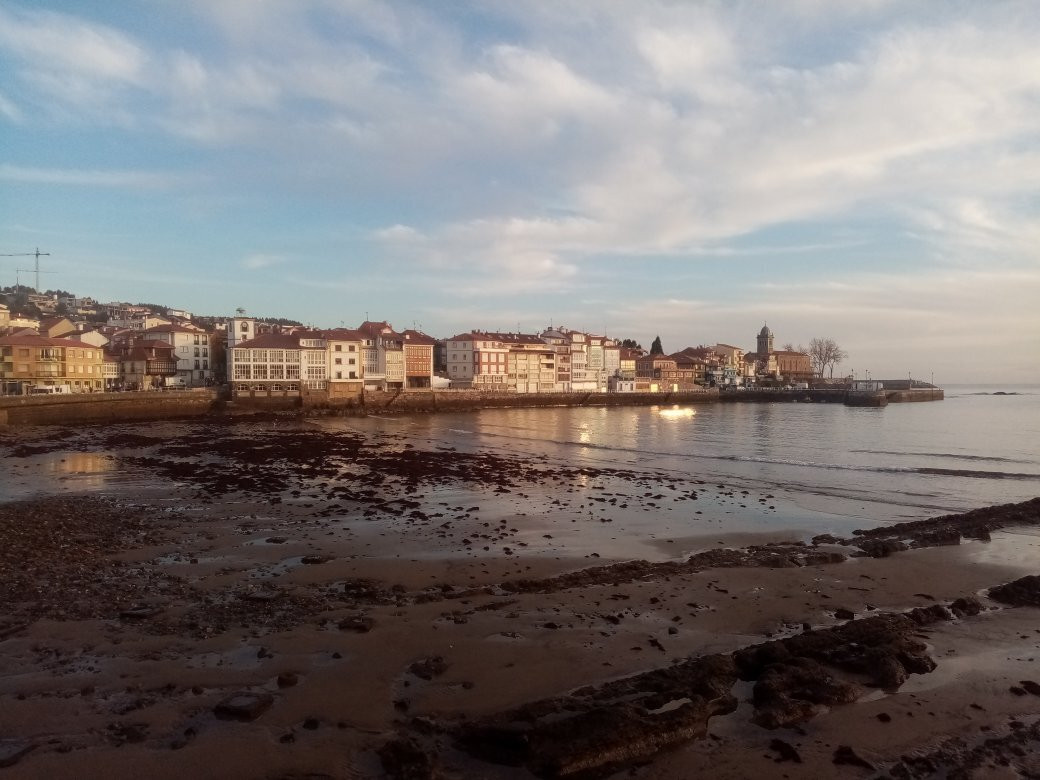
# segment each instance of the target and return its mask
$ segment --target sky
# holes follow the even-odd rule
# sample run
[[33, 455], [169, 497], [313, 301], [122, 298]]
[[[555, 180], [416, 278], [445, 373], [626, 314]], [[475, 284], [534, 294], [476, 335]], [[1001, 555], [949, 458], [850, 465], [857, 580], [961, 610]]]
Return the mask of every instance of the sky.
[[[775, 332], [776, 346], [832, 337], [850, 354], [842, 372], [954, 382], [1040, 382], [1040, 2], [897, 0], [674, 1], [374, 2], [367, 0], [140, 0], [115, 3], [2, 0], [0, 4], [0, 253], [43, 251], [41, 286], [108, 300], [157, 303], [202, 314], [287, 317], [320, 327], [354, 326], [367, 318], [444, 337], [474, 329], [535, 332], [552, 324], [649, 344], [659, 334], [666, 351], [721, 342], [751, 349], [764, 322]], [[10, 285], [33, 258], [1, 257], [0, 285]]]

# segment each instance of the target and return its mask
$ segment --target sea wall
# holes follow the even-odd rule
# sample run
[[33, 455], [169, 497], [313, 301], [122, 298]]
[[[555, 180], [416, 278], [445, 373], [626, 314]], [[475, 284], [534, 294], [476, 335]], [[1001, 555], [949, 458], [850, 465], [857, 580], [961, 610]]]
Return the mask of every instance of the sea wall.
[[[791, 389], [780, 389], [763, 388], [743, 391], [727, 391], [720, 394], [719, 400], [726, 402], [844, 403], [849, 392], [843, 388]], [[888, 403], [936, 401], [944, 400], [944, 391], [940, 388], [891, 389], [884, 391]]]
[[217, 389], [198, 389], [189, 391], [153, 392], [100, 393], [41, 396], [14, 396], [0, 397], [0, 424], [25, 425], [65, 424], [196, 417], [210, 413], [220, 406]]
[[718, 400], [718, 391], [705, 389], [701, 391], [661, 392], [657, 393], [553, 393], [535, 394], [470, 391], [431, 391], [365, 392], [361, 413], [399, 413], [453, 411], [466, 411], [490, 408], [517, 408], [607, 406], [637, 406], [706, 403]]

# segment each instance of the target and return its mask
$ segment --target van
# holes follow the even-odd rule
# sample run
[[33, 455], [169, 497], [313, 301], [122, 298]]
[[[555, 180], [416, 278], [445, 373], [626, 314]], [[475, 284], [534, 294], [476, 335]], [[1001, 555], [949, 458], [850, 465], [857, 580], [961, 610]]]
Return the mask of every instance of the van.
[[187, 385], [186, 380], [182, 377], [170, 377], [165, 380], [164, 387], [167, 389], [186, 389]]
[[30, 386], [25, 393], [28, 395], [43, 395], [66, 394], [71, 393], [71, 386], [67, 385], [41, 385], [39, 386]]

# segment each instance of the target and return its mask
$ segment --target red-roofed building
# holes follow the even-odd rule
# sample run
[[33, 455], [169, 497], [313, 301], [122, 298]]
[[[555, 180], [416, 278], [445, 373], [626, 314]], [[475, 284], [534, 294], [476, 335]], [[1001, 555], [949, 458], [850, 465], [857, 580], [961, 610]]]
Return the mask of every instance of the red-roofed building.
[[414, 329], [406, 329], [401, 334], [405, 368], [405, 386], [409, 389], [427, 389], [431, 387], [434, 368], [434, 354], [437, 342], [433, 337]]
[[63, 392], [91, 392], [103, 390], [104, 385], [102, 371], [103, 354], [101, 349], [72, 339], [54, 339], [34, 334], [0, 336], [0, 389], [5, 394], [20, 394], [55, 390]]

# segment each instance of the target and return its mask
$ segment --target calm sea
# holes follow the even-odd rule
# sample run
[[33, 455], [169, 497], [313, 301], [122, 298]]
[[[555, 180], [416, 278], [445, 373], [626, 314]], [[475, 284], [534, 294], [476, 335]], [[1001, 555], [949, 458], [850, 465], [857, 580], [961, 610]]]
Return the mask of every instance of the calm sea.
[[[505, 497], [477, 480], [429, 485], [415, 496], [427, 513], [449, 512], [448, 506], [479, 506], [480, 515], [475, 527], [508, 523], [515, 535], [480, 548], [460, 546], [457, 536], [423, 533], [406, 519], [391, 517], [370, 522], [358, 508], [345, 508], [339, 521], [377, 540], [392, 540], [394, 554], [443, 556], [500, 554], [502, 545], [522, 541], [525, 555], [552, 555], [669, 558], [717, 544], [730, 544], [742, 533], [805, 539], [822, 532], [847, 534], [856, 528], [1016, 501], [1040, 495], [1040, 386], [953, 387], [942, 402], [894, 404], [878, 409], [822, 404], [738, 402], [676, 407], [509, 409], [452, 414], [279, 421], [278, 426], [360, 433], [420, 450], [453, 448], [461, 452], [493, 452], [535, 459], [545, 467], [612, 467], [633, 473], [566, 487], [548, 478], [543, 486], [526, 485]], [[100, 443], [94, 448], [88, 428], [71, 446], [21, 459], [10, 455], [18, 438], [48, 435], [35, 428], [0, 442], [0, 500], [59, 492], [97, 491], [125, 496], [152, 495], [165, 489], [152, 472], [134, 469]], [[117, 430], [173, 439], [205, 422], [118, 425]], [[309, 497], [283, 496], [284, 505], [325, 500], [317, 484]], [[231, 430], [236, 437], [267, 429], [266, 424], [244, 423]], [[696, 490], [695, 498], [672, 492], [679, 485]], [[237, 512], [231, 496], [224, 511]]]
[[354, 429], [389, 429], [465, 450], [487, 449], [547, 457], [562, 464], [618, 465], [770, 490], [779, 489], [830, 500], [828, 508], [842, 512], [841, 502], [881, 504], [887, 519], [919, 517], [1040, 496], [1040, 386], [949, 386], [942, 402], [892, 404], [884, 408], [853, 408], [838, 404], [722, 403], [690, 407], [517, 409], [423, 417], [352, 420], [343, 424]]

